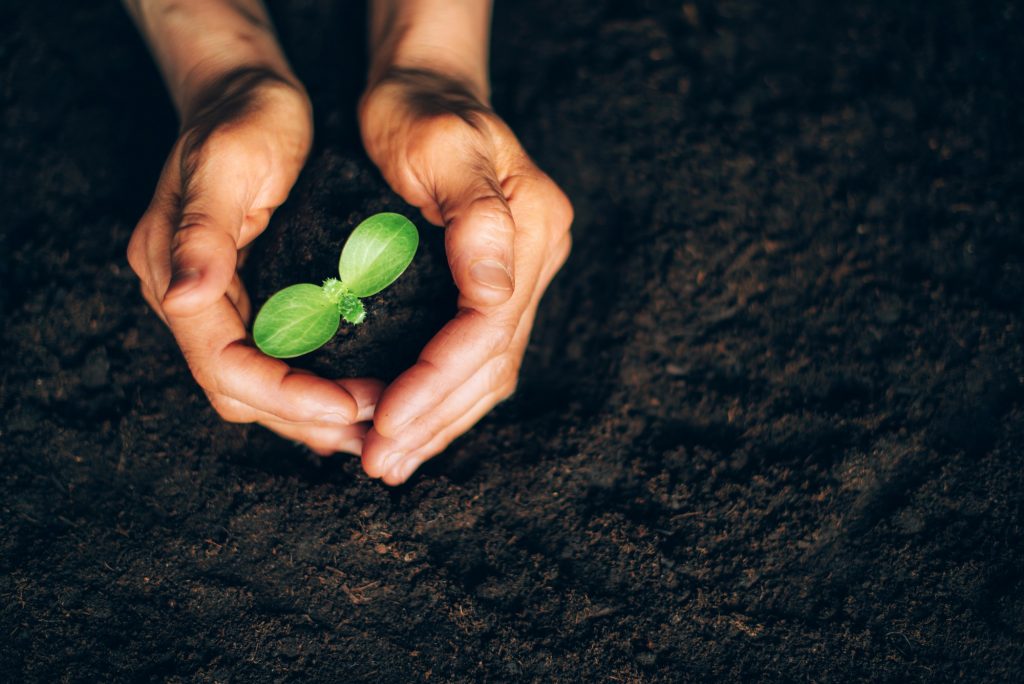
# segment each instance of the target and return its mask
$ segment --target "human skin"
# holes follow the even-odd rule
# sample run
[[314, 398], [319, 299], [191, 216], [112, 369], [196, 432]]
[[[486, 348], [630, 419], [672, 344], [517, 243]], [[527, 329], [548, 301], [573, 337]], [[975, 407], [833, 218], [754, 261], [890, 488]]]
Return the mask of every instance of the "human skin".
[[285, 200], [306, 158], [312, 139], [312, 110], [307, 96], [282, 54], [262, 4], [252, 0], [130, 0], [125, 3], [156, 58], [181, 119], [181, 133], [164, 166], [152, 202], [135, 229], [128, 247], [128, 261], [139, 277], [144, 298], [172, 331], [194, 376], [221, 417], [231, 422], [257, 422], [324, 455], [342, 451], [358, 454], [382, 384], [372, 380], [328, 380], [289, 367], [286, 363], [263, 355], [247, 341], [247, 324], [251, 316], [250, 302], [237, 273], [238, 253], [266, 228], [273, 210]]
[[402, 484], [422, 463], [439, 453], [513, 391], [540, 298], [570, 252], [572, 208], [564, 193], [532, 162], [508, 126], [490, 109], [487, 59], [491, 3], [480, 0], [374, 0], [371, 17], [371, 63], [367, 89], [360, 102], [359, 119], [365, 148], [393, 189], [434, 224], [444, 227], [448, 260], [459, 292], [458, 313], [426, 346], [416, 363], [386, 388], [376, 408], [372, 429], [367, 433], [362, 456], [365, 472], [390, 484]]
[[569, 253], [572, 209], [563, 192], [532, 163], [509, 128], [490, 110], [487, 71], [490, 3], [479, 0], [377, 0], [372, 3], [371, 69], [358, 114], [367, 151], [393, 189], [434, 224], [445, 227], [447, 256], [459, 292], [458, 313], [425, 348], [415, 364], [386, 389], [372, 379], [323, 379], [261, 354], [245, 338], [251, 307], [236, 270], [239, 252], [264, 230], [274, 209], [284, 201], [307, 156], [313, 133], [310, 103], [277, 44], [265, 9], [257, 0], [126, 0], [126, 5], [150, 45], [182, 120], [182, 132], [163, 170], [153, 201], [131, 237], [128, 254], [147, 301], [172, 331], [194, 375], [220, 416], [232, 422], [257, 422], [320, 453], [361, 452], [365, 471], [389, 484], [399, 484], [512, 393], [540, 297]]

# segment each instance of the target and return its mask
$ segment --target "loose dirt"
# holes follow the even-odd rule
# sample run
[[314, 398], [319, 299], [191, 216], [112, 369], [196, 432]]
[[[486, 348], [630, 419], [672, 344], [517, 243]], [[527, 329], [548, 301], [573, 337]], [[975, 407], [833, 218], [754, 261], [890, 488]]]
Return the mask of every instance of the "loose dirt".
[[[224, 424], [208, 406], [170, 337], [140, 297], [123, 252], [175, 135], [176, 123], [154, 67], [118, 3], [18, 2], [0, 6], [0, 198], [0, 308], [4, 354], [0, 390], [0, 677], [11, 682], [606, 681], [1020, 681], [1024, 672], [1024, 109], [1020, 7], [997, 1], [727, 2], [576, 1], [499, 3], [494, 30], [494, 102], [540, 165], [566, 189], [577, 209], [574, 254], [544, 300], [516, 394], [400, 489], [369, 480], [350, 456], [323, 460], [257, 427]], [[362, 3], [295, 0], [270, 3], [283, 43], [314, 98], [318, 138], [306, 174], [247, 264], [245, 276], [257, 301], [285, 283], [331, 277], [346, 230], [371, 211], [403, 208], [361, 153], [353, 115], [364, 63]], [[398, 286], [370, 302], [368, 323], [306, 361], [322, 373], [396, 375], [454, 309], [440, 231], [417, 218], [425, 240], [415, 266]]]

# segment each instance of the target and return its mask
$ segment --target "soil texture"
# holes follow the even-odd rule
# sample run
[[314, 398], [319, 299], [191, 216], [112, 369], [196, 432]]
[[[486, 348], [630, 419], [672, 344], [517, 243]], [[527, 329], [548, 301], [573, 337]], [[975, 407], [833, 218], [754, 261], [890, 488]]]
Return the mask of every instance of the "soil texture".
[[[546, 0], [497, 3], [492, 64], [495, 108], [575, 203], [574, 253], [543, 301], [516, 394], [399, 489], [368, 479], [354, 457], [318, 458], [260, 428], [221, 422], [196, 386], [170, 335], [141, 299], [123, 253], [175, 137], [176, 121], [155, 68], [119, 3], [0, 2], [0, 310], [4, 353], [0, 377], [0, 680], [14, 682], [382, 682], [1023, 681], [1024, 665], [1024, 60], [1022, 7], [1007, 0], [930, 0], [837, 2]], [[332, 277], [346, 231], [371, 212], [397, 209], [415, 218], [424, 239], [415, 265], [394, 287], [368, 303], [368, 322], [305, 361], [324, 374], [395, 376], [455, 309], [441, 234], [393, 196], [361, 151], [353, 116], [365, 66], [364, 3], [282, 0], [269, 3], [286, 50], [315, 101], [317, 139], [307, 170], [245, 267], [257, 303], [282, 285]]]

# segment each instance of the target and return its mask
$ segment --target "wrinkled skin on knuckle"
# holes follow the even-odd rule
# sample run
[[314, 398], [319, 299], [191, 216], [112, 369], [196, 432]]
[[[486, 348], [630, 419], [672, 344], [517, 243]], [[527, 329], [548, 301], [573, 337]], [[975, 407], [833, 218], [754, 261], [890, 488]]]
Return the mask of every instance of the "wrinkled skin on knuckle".
[[483, 178], [473, 188], [474, 197], [465, 207], [465, 215], [472, 215], [474, 219], [482, 223], [502, 225], [506, 222], [513, 223], [513, 219], [505, 198], [497, 184], [489, 179]]
[[211, 406], [220, 417], [224, 421], [232, 423], [247, 423], [252, 422], [252, 417], [249, 412], [244, 409], [240, 403], [204, 388], [204, 391]]
[[186, 363], [195, 381], [211, 400], [211, 403], [214, 403], [213, 397], [221, 397], [223, 396], [219, 390], [218, 383], [215, 377], [205, 369], [204, 364], [196, 362], [191, 354], [185, 354]]
[[510, 354], [504, 354], [494, 360], [490, 373], [488, 385], [490, 391], [500, 396], [502, 400], [509, 397], [514, 392], [517, 385], [520, 365], [519, 360]]
[[557, 227], [567, 234], [574, 220], [574, 209], [571, 202], [565, 193], [555, 186], [554, 191], [554, 195], [551, 201], [551, 209], [554, 222]]
[[518, 374], [512, 380], [504, 385], [498, 392], [498, 401], [501, 402], [509, 399], [516, 393], [518, 386]]
[[[170, 247], [170, 254], [172, 263], [179, 259], [185, 254], [200, 246], [203, 241], [202, 228], [201, 224], [194, 224], [183, 224], [186, 226], [176, 231], [172, 239]], [[191, 220], [201, 220], [197, 216], [193, 215]]]
[[211, 218], [207, 213], [196, 211], [190, 211], [182, 214], [179, 221], [179, 226], [172, 237], [171, 246], [172, 251], [179, 249], [191, 242], [203, 237], [203, 228], [211, 222]]
[[[457, 274], [467, 272], [473, 261], [482, 257], [495, 255], [499, 258], [508, 258], [509, 244], [513, 238], [503, 226], [515, 225], [507, 206], [498, 198], [492, 195], [488, 197], [480, 197], [461, 207], [454, 217], [448, 219], [445, 237], [446, 252], [451, 270]], [[470, 228], [473, 232], [469, 233], [462, 229], [468, 221], [472, 221]], [[472, 250], [463, 247], [472, 240]]]
[[145, 281], [140, 281], [139, 286], [139, 290], [141, 295], [146, 302], [148, 306], [161, 316], [159, 303], [156, 296]]
[[141, 223], [130, 240], [127, 250], [127, 260], [131, 269], [139, 280], [139, 292], [150, 308], [154, 310], [161, 319], [163, 319], [158, 295], [155, 288], [166, 287], [167, 283], [154, 282], [154, 276], [151, 271], [146, 250], [146, 237]]
[[322, 457], [327, 457], [338, 451], [338, 447], [336, 443], [330, 439], [318, 437], [304, 437], [302, 441], [305, 445]]
[[141, 279], [145, 277], [148, 271], [146, 249], [145, 250], [144, 226], [140, 223], [136, 228], [131, 237], [126, 252], [127, 261], [130, 267], [137, 277]]
[[192, 348], [183, 347], [182, 352], [190, 372], [196, 382], [213, 403], [214, 398], [222, 404], [226, 405], [230, 402], [235, 402], [223, 389], [218, 370], [217, 354]]
[[203, 254], [207, 259], [223, 258], [228, 256], [233, 257], [236, 252], [234, 243], [221, 234], [209, 230], [210, 219], [202, 214], [193, 213], [183, 218], [183, 227], [176, 231], [171, 241], [171, 256], [172, 262], [176, 262], [185, 254]]
[[568, 198], [550, 179], [546, 179], [548, 188], [547, 199], [548, 214], [549, 218], [548, 229], [550, 237], [551, 249], [548, 253], [549, 262], [554, 264], [560, 269], [567, 260], [571, 252], [572, 244], [571, 226], [574, 219], [574, 210]]
[[553, 263], [560, 269], [567, 261], [572, 249], [572, 238], [570, 233], [566, 232], [558, 239], [552, 252]]
[[493, 356], [504, 353], [508, 349], [512, 342], [517, 328], [518, 321], [511, 321], [495, 319], [487, 327], [482, 340], [485, 349]]

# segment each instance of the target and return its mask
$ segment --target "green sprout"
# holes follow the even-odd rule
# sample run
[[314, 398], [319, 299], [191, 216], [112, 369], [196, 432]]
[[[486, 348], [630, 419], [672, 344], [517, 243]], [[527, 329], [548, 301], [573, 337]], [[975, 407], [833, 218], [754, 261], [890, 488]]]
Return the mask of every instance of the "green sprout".
[[361, 299], [376, 294], [394, 282], [409, 266], [418, 247], [419, 235], [413, 223], [403, 216], [393, 213], [379, 213], [368, 218], [357, 226], [344, 245], [339, 262], [339, 279], [329, 278], [320, 286], [307, 283], [292, 285], [277, 292], [263, 305], [254, 322], [253, 335], [257, 347], [271, 357], [290, 358], [314, 351], [331, 339], [339, 329], [341, 317], [354, 326], [365, 320], [365, 310]]

